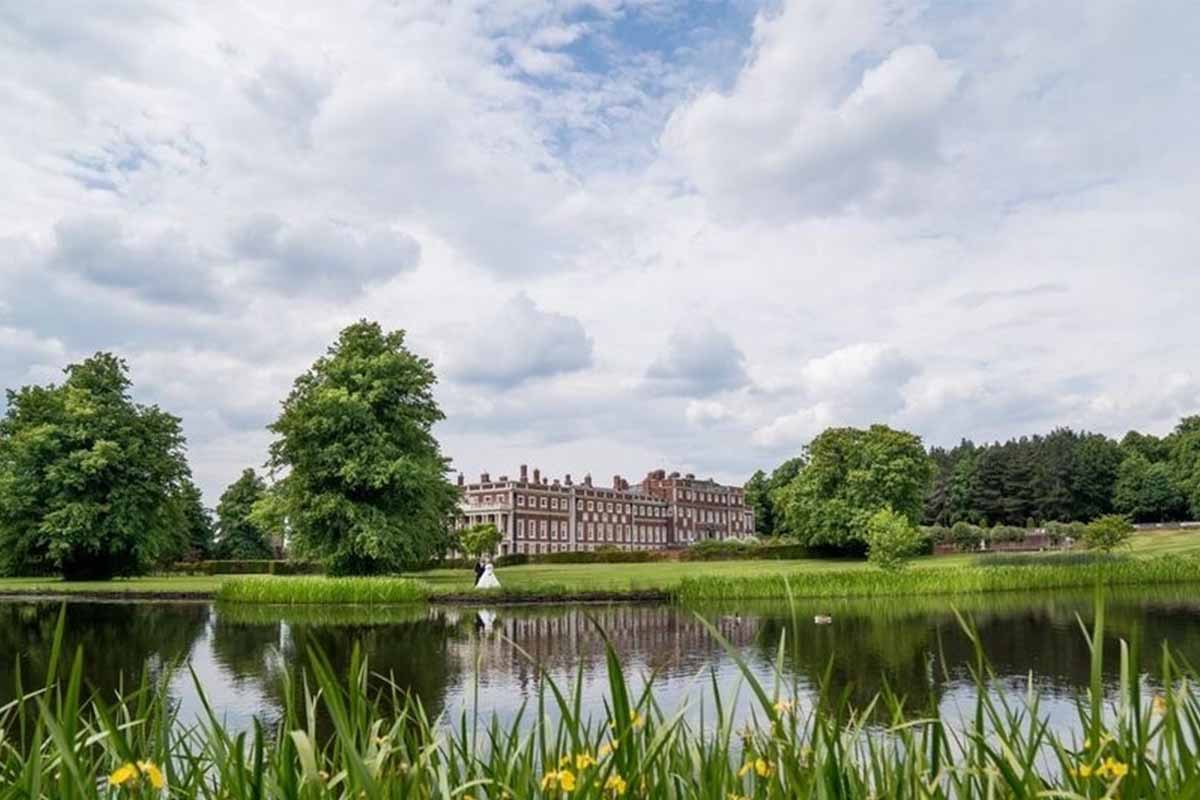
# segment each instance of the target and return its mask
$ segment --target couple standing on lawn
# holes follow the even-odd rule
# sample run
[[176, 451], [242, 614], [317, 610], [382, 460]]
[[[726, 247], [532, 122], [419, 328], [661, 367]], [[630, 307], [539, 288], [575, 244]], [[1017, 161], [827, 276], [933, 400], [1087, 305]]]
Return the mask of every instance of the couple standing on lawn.
[[495, 589], [500, 588], [500, 584], [494, 573], [494, 567], [490, 560], [485, 560], [481, 557], [477, 562], [475, 566], [475, 588], [480, 589]]

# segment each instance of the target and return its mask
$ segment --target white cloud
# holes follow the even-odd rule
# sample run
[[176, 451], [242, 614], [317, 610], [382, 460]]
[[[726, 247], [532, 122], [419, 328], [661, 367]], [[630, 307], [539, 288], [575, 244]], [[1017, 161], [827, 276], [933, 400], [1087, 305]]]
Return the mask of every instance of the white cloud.
[[704, 397], [715, 393], [741, 388], [750, 382], [744, 366], [745, 356], [729, 334], [708, 321], [697, 324], [688, 324], [673, 331], [667, 341], [666, 351], [649, 366], [645, 373], [646, 385], [654, 394]]
[[472, 329], [459, 343], [448, 365], [450, 374], [460, 381], [503, 388], [511, 388], [532, 379], [550, 377], [583, 370], [592, 365], [593, 343], [578, 319], [567, 315], [546, 311], [540, 308], [525, 293], [518, 293]]
[[709, 90], [674, 114], [663, 137], [667, 150], [680, 159], [702, 193], [718, 207], [745, 215], [788, 218], [798, 214], [824, 214], [891, 201], [905, 173], [937, 160], [942, 111], [954, 94], [963, 72], [925, 43], [906, 44], [879, 55], [889, 23], [879, 3], [806, 0], [787, 4], [777, 17], [759, 17], [751, 60], [729, 93]]
[[[436, 359], [446, 451], [471, 472], [539, 460], [547, 470], [631, 474], [655, 464], [738, 480], [797, 448], [827, 424], [893, 423], [940, 443], [1010, 436], [1066, 424], [1119, 434], [1131, 426], [1162, 432], [1199, 403], [1194, 389], [1200, 154], [1200, 85], [1190, 77], [1200, 11], [1188, 2], [902, 4], [888, 0], [814, 0], [688, 5], [672, 0], [510, 3], [295, 3], [284, 6], [127, 0], [68, 12], [54, 3], [0, 15], [0, 249], [0, 359], [5, 385], [55, 378], [63, 363], [104, 347], [130, 356], [139, 394], [185, 416], [191, 458], [210, 495], [263, 455], [272, 403], [349, 321], [366, 316], [407, 331], [411, 347]], [[486, 362], [469, 360], [489, 321], [506, 348]]]
[[732, 411], [723, 404], [717, 401], [707, 400], [689, 400], [685, 410], [685, 417], [689, 423], [698, 427], [708, 427], [728, 420], [734, 416]]
[[384, 225], [375, 225], [362, 232], [347, 225], [319, 221], [290, 226], [274, 214], [258, 214], [248, 218], [232, 232], [233, 253], [251, 265], [253, 280], [283, 293], [320, 292], [337, 296], [352, 296], [370, 285], [385, 281], [401, 273], [415, 269], [420, 258], [420, 246], [414, 238]]

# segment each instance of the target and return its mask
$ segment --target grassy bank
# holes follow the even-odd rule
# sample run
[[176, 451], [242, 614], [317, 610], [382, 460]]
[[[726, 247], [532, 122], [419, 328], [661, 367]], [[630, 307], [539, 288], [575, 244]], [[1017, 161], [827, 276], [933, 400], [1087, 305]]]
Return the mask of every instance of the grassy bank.
[[[1133, 562], [1115, 569], [1063, 564], [1055, 554], [1019, 555], [1020, 563], [1001, 569], [1003, 557], [991, 556], [996, 565], [980, 571], [981, 556], [970, 554], [918, 558], [901, 577], [882, 574], [862, 561], [827, 559], [768, 561], [659, 562], [620, 564], [535, 564], [502, 568], [497, 574], [504, 588], [496, 595], [476, 592], [470, 569], [437, 569], [391, 578], [340, 581], [319, 576], [158, 576], [108, 581], [71, 583], [49, 578], [0, 579], [0, 595], [70, 595], [92, 597], [208, 598], [218, 596], [231, 601], [265, 603], [387, 603], [433, 601], [542, 602], [635, 599], [731, 599], [784, 597], [784, 577], [800, 595], [821, 597], [964, 592], [1091, 586], [1100, 568], [1102, 577], [1120, 584], [1175, 582], [1200, 579], [1194, 564], [1200, 556], [1200, 531], [1166, 531], [1135, 535], [1126, 561]], [[1164, 563], [1167, 558], [1181, 559], [1179, 564]]]
[[1065, 557], [1028, 557], [1024, 559], [1006, 559], [990, 565], [982, 558], [974, 565], [942, 570], [916, 569], [893, 573], [870, 570], [852, 570], [736, 577], [704, 575], [684, 578], [675, 595], [685, 602], [732, 601], [788, 597], [821, 598], [967, 594], [1088, 587], [1096, 585], [1119, 586], [1200, 582], [1200, 555], [1160, 556], [1144, 559], [1117, 556], [1092, 558], [1069, 555]]
[[57, 644], [42, 691], [19, 691], [20, 700], [0, 710], [0, 729], [14, 733], [0, 739], [0, 796], [35, 799], [148, 797], [304, 800], [402, 798], [649, 800], [781, 800], [785, 798], [1007, 798], [1192, 797], [1200, 783], [1200, 768], [1192, 748], [1200, 738], [1200, 703], [1195, 692], [1197, 676], [1183, 673], [1166, 652], [1158, 678], [1167, 691], [1145, 697], [1134, 670], [1138, 657], [1122, 644], [1120, 679], [1113, 704], [1105, 704], [1101, 671], [1104, 616], [1100, 608], [1089, 641], [1094, 643], [1090, 692], [1080, 699], [1073, 719], [1051, 721], [1032, 685], [1024, 702], [1002, 701], [990, 689], [986, 660], [981, 652], [974, 673], [976, 699], [954, 714], [909, 707], [885, 694], [858, 709], [823, 690], [811, 695], [784, 676], [782, 651], [774, 679], [761, 682], [742, 664], [742, 701], [753, 705], [752, 721], [734, 723], [732, 697], [722, 697], [717, 684], [698, 688], [686, 702], [707, 709], [701, 723], [689, 723], [688, 707], [664, 709], [655, 701], [653, 680], [635, 694], [615, 653], [609, 648], [603, 702], [583, 704], [582, 673], [574, 686], [557, 686], [543, 673], [535, 703], [506, 728], [477, 710], [447, 724], [430, 719], [399, 687], [373, 674], [356, 655], [346, 675], [336, 675], [319, 651], [311, 651], [307, 680], [284, 674], [287, 702], [282, 720], [270, 728], [256, 724], [246, 736], [225, 729], [220, 713], [206, 706], [199, 724], [181, 724], [165, 687], [158, 691], [147, 683], [119, 698], [88, 696], [81, 690], [84, 653], [71, 660]]

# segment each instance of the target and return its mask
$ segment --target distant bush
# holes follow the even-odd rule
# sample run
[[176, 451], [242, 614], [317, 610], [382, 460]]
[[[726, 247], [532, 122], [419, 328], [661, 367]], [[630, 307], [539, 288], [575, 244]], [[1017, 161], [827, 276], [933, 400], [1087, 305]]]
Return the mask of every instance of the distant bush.
[[707, 540], [693, 544], [679, 553], [679, 560], [686, 561], [753, 560], [788, 560], [808, 557], [809, 553], [808, 549], [802, 545], [793, 543], [787, 544], [755, 544], [732, 540]]
[[1118, 547], [1125, 545], [1133, 534], [1135, 529], [1129, 519], [1123, 515], [1117, 514], [1111, 514], [1097, 518], [1087, 525], [1084, 535], [1084, 539], [1089, 549], [1101, 551], [1107, 553]]
[[950, 531], [950, 539], [958, 550], [962, 551], [977, 550], [981, 539], [986, 538], [984, 531], [979, 527], [963, 521], [959, 521], [953, 525]]
[[1020, 527], [1005, 525], [996, 525], [988, 531], [986, 537], [989, 542], [1019, 542], [1024, 541], [1027, 535], [1027, 530]]
[[887, 571], [897, 571], [903, 568], [907, 562], [920, 548], [923, 536], [904, 516], [897, 513], [889, 507], [885, 507], [871, 516], [867, 522], [868, 559], [873, 565]]

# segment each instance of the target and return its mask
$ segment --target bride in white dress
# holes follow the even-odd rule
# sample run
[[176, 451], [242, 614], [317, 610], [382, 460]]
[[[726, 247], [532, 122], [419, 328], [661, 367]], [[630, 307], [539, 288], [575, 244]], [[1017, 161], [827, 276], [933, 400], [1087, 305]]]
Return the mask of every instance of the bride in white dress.
[[502, 587], [495, 575], [493, 564], [489, 562], [485, 565], [484, 572], [476, 585], [476, 589], [498, 589]]

